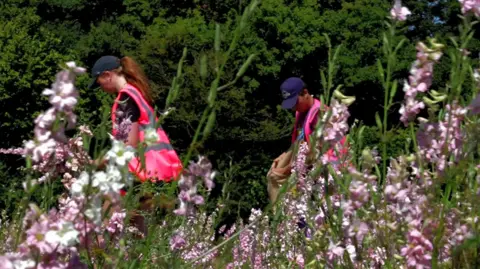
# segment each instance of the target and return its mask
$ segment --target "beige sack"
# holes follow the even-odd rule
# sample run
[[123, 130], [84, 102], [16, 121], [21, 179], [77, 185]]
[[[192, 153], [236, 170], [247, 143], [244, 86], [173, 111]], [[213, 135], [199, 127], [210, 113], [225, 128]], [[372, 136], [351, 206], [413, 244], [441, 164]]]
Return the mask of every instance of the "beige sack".
[[272, 171], [273, 168], [282, 168], [287, 166], [291, 161], [293, 152], [290, 149], [290, 151], [283, 153], [273, 162], [271, 167], [267, 174], [267, 189], [271, 203], [275, 202], [279, 193], [281, 187], [287, 180], [291, 173], [289, 171], [285, 174], [279, 174]]

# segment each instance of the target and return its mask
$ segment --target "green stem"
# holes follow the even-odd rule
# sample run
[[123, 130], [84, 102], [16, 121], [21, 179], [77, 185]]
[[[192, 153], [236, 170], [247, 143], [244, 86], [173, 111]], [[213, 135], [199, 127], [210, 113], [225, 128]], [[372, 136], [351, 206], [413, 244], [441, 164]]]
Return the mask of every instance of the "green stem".
[[202, 127], [206, 119], [207, 119], [208, 113], [210, 109], [207, 107], [204, 111], [201, 119], [198, 126], [197, 127], [196, 131], [191, 144], [190, 145], [189, 149], [185, 158], [184, 159], [183, 163], [183, 167], [186, 167], [195, 147], [196, 147], [196, 143]]
[[387, 59], [387, 63], [386, 78], [383, 84], [384, 88], [384, 108], [383, 119], [382, 128], [383, 126], [382, 135], [382, 177], [380, 180], [380, 186], [382, 186], [386, 180], [387, 166], [387, 138], [388, 112], [391, 105], [389, 101], [391, 84], [392, 70], [392, 66], [394, 61], [395, 55], [393, 51], [394, 47], [393, 44], [393, 40], [395, 36], [395, 22], [390, 26], [388, 40], [386, 55]]

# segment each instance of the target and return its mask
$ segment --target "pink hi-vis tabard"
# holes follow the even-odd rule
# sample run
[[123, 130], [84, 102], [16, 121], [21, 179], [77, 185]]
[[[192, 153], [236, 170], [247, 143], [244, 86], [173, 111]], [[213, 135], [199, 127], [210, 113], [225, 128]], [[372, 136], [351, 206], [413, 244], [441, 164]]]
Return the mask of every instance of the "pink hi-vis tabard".
[[[326, 110], [330, 109], [326, 106], [322, 105], [318, 99], [314, 99], [314, 103], [307, 113], [307, 114], [304, 118], [302, 130], [298, 133], [297, 127], [302, 117], [301, 113], [296, 112], [296, 116], [292, 138], [292, 143], [296, 142], [298, 138], [299, 139], [303, 139], [309, 143], [310, 141], [310, 136], [313, 132], [312, 125], [318, 115], [317, 112], [321, 109]], [[339, 150], [340, 157], [344, 156], [348, 153], [348, 149], [345, 144], [346, 142], [346, 137], [344, 137], [338, 142], [341, 146]], [[337, 156], [334, 148], [332, 148], [327, 151], [327, 155], [330, 161], [338, 161], [338, 156]], [[303, 137], [299, 137], [300, 134]]]
[[[180, 159], [171, 145], [167, 135], [160, 126], [157, 130], [159, 138], [157, 143], [146, 147], [144, 153], [145, 166], [143, 168], [140, 160], [137, 156], [131, 160], [128, 165], [130, 172], [134, 174], [143, 182], [148, 179], [154, 181], [163, 181], [168, 182], [177, 178], [182, 169], [182, 165]], [[119, 91], [118, 95], [113, 105], [111, 118], [113, 125], [116, 121], [116, 112], [120, 99], [121, 93], [129, 94], [127, 95], [133, 99], [139, 108], [140, 114], [138, 121], [139, 127], [139, 137], [140, 143], [144, 141], [146, 128], [155, 128], [155, 124], [158, 120], [152, 107], [148, 104], [139, 90], [131, 84], [127, 84], [123, 89]], [[113, 134], [115, 135], [116, 131], [113, 127]]]

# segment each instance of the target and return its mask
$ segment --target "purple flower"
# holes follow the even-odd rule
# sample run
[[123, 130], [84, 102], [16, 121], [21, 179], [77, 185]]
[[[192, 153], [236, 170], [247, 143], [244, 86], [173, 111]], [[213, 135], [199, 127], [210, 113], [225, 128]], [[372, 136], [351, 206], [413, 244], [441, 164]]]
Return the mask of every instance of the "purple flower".
[[196, 177], [203, 177], [204, 184], [207, 191], [211, 191], [214, 186], [213, 178], [214, 178], [216, 173], [211, 170], [212, 166], [208, 159], [202, 156], [201, 155], [196, 163], [191, 162], [188, 169], [181, 176], [178, 186], [181, 191], [178, 196], [179, 202], [180, 200], [180, 205], [178, 209], [174, 210], [174, 214], [185, 216], [194, 214], [194, 205], [204, 204], [204, 199], [201, 195], [197, 194], [197, 189], [199, 182]]
[[476, 115], [480, 114], [480, 94], [477, 94], [476, 98], [471, 102], [468, 108], [474, 115]]
[[114, 137], [115, 139], [120, 141], [125, 142], [129, 139], [128, 138], [132, 125], [130, 118], [122, 118], [120, 124], [115, 123], [114, 128]]
[[178, 234], [174, 234], [170, 240], [170, 248], [171, 250], [175, 250], [182, 249], [186, 244], [186, 242], [184, 238]]

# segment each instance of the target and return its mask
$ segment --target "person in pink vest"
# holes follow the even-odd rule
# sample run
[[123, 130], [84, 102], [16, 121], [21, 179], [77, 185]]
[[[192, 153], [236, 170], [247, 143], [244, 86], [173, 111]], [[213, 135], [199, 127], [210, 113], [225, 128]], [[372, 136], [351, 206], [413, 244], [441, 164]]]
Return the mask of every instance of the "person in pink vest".
[[105, 92], [118, 95], [112, 107], [111, 116], [113, 125], [112, 132], [115, 135], [117, 131], [115, 127], [120, 125], [124, 119], [129, 118], [132, 123], [130, 131], [126, 140], [126, 144], [135, 148], [145, 140], [147, 130], [156, 130], [158, 136], [158, 140], [155, 144], [147, 146], [144, 151], [145, 163], [143, 168], [139, 157], [133, 158], [128, 165], [130, 172], [136, 176], [142, 183], [147, 180], [156, 181], [163, 181], [167, 182], [176, 179], [182, 169], [181, 162], [177, 154], [171, 145], [167, 135], [160, 125], [157, 129], [156, 126], [158, 119], [153, 108], [153, 101], [147, 79], [143, 72], [136, 62], [131, 57], [124, 57], [120, 59], [114, 56], [103, 56], [93, 65], [92, 72], [93, 80], [89, 88], [100, 86]]
[[[292, 135], [292, 144], [301, 141], [306, 141], [310, 145], [310, 137], [314, 131], [318, 120], [318, 113], [320, 110], [325, 111], [329, 108], [324, 105], [317, 99], [312, 96], [309, 92], [306, 85], [303, 80], [297, 77], [290, 77], [283, 82], [280, 87], [283, 99], [282, 108], [296, 111], [295, 122]], [[291, 168], [291, 161], [288, 166], [273, 169], [274, 172], [278, 174], [290, 174]], [[337, 158], [333, 148], [328, 150], [327, 154], [331, 160], [336, 160]], [[345, 137], [339, 142], [344, 146], [346, 139]]]
[[[115, 136], [119, 130], [117, 129], [125, 119], [130, 119], [131, 123], [130, 130], [124, 142], [129, 146], [136, 148], [143, 143], [146, 147], [144, 149], [144, 162], [142, 166], [140, 155], [132, 158], [128, 164], [129, 171], [142, 183], [148, 180], [154, 182], [168, 182], [177, 179], [182, 169], [182, 163], [172, 146], [166, 133], [157, 123], [158, 119], [153, 108], [153, 100], [148, 81], [142, 70], [134, 60], [127, 56], [120, 59], [114, 56], [103, 56], [96, 61], [92, 69], [92, 75], [93, 79], [89, 87], [94, 88], [100, 87], [104, 91], [117, 96], [112, 107], [111, 116], [113, 126], [111, 133]], [[140, 231], [146, 234], [146, 228], [143, 216], [134, 214], [132, 220]], [[148, 195], [140, 198], [140, 210], [151, 210], [151, 197]], [[151, 132], [156, 132], [158, 138], [155, 143], [144, 144], [147, 135], [151, 136]], [[125, 189], [120, 193], [125, 196]]]

